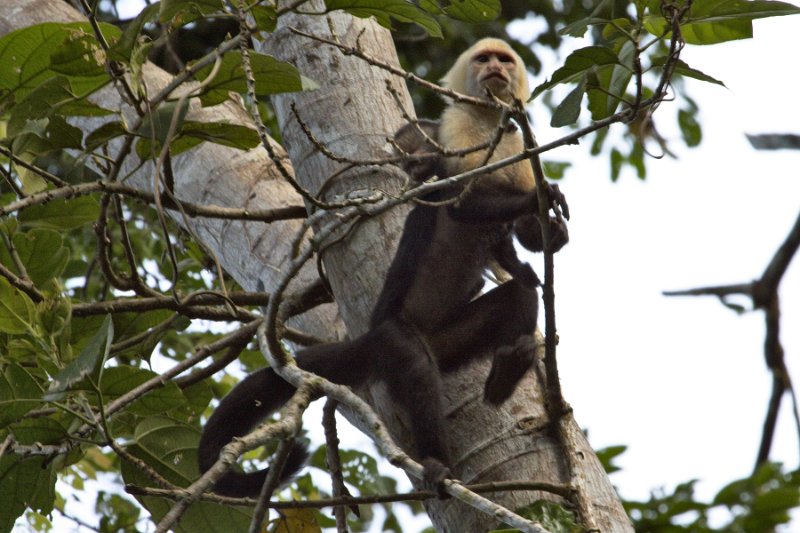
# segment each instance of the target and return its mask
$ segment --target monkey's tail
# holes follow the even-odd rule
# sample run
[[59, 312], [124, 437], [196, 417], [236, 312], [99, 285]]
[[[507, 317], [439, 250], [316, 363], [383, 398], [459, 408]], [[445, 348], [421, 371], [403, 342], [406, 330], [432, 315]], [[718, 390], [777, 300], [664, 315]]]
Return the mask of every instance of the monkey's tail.
[[[209, 419], [203, 430], [198, 449], [199, 466], [202, 473], [211, 468], [217, 460], [220, 452], [233, 438], [245, 435], [260, 422], [277, 410], [288, 401], [295, 389], [270, 368], [265, 368], [249, 375], [242, 381], [225, 397]], [[235, 497], [258, 496], [269, 469], [247, 473], [228, 471], [215, 485], [214, 490], [219, 494]], [[294, 441], [280, 477], [281, 483], [285, 483], [300, 470], [308, 456], [307, 447], [299, 441]]]
[[[289, 400], [296, 389], [277, 374], [270, 368], [264, 368], [249, 375], [223, 398], [203, 429], [198, 449], [200, 471], [205, 472], [215, 464], [222, 448], [235, 438], [245, 435], [259, 423], [280, 408]], [[376, 341], [377, 334], [372, 331], [354, 340], [313, 346], [300, 351], [295, 358], [299, 367], [322, 376], [336, 383], [354, 386], [363, 383], [370, 371], [369, 347], [382, 345]], [[257, 496], [267, 476], [268, 468], [260, 471], [245, 473], [230, 470], [215, 485], [214, 489], [217, 494], [235, 497]], [[296, 440], [292, 445], [280, 477], [280, 484], [286, 483], [302, 468], [308, 456], [307, 446]]]

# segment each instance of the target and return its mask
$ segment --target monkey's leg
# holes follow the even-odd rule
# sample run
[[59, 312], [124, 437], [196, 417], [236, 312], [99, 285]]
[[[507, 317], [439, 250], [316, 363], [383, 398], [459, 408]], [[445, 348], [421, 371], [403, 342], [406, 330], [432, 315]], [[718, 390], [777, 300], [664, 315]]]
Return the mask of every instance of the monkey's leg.
[[535, 288], [528, 286], [517, 280], [512, 280], [492, 290], [469, 304], [441, 330], [428, 333], [428, 341], [437, 357], [440, 365], [444, 370], [453, 369], [475, 357], [489, 353], [493, 354], [493, 364], [485, 386], [485, 400], [498, 405], [511, 396], [519, 381], [534, 362], [535, 350], [534, 335], [538, 313], [538, 294]]
[[418, 458], [424, 467], [424, 484], [428, 489], [441, 491], [441, 482], [447, 478], [451, 478], [449, 453], [444, 425], [444, 417], [441, 403], [442, 395], [441, 375], [436, 361], [417, 330], [397, 320], [390, 320], [383, 323], [374, 330], [375, 338], [373, 369], [377, 377], [385, 382], [392, 398], [408, 413]]

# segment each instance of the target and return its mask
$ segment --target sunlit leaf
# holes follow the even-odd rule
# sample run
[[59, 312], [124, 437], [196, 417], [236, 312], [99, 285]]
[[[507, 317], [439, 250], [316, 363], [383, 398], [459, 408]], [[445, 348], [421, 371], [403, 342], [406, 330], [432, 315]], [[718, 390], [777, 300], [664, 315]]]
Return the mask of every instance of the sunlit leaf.
[[10, 423], [15, 421], [30, 410], [39, 407], [42, 403], [41, 398], [42, 390], [35, 379], [22, 366], [12, 363], [6, 365], [0, 372], [0, 428], [4, 428]]
[[[313, 89], [317, 87], [316, 83], [300, 75], [298, 71], [293, 65], [270, 56], [253, 52], [249, 56], [255, 82], [255, 88], [257, 96], [264, 96], [281, 93]], [[247, 86], [242, 65], [241, 53], [237, 51], [225, 55], [216, 71], [213, 79], [206, 82], [206, 90], [201, 97], [204, 106], [218, 105], [229, 98], [229, 92], [244, 94], [247, 90]], [[212, 73], [214, 66], [209, 66], [198, 71], [198, 78], [204, 80]]]
[[451, 4], [444, 9], [448, 16], [471, 23], [477, 23], [489, 21], [496, 19], [499, 15], [501, 6], [499, 0], [452, 0]]
[[[18, 101], [24, 99], [28, 93], [58, 74], [54, 68], [61, 68], [67, 70], [73, 91], [79, 95], [86, 95], [110, 80], [106, 71], [87, 67], [96, 60], [96, 56], [88, 60], [80, 67], [63, 64], [67, 56], [59, 55], [63, 52], [65, 43], [79, 41], [81, 47], [88, 46], [83, 37], [94, 34], [91, 25], [87, 22], [65, 24], [45, 23], [21, 29], [10, 33], [0, 38], [0, 89], [6, 89], [15, 93]], [[113, 39], [120, 35], [120, 30], [112, 25], [101, 23], [100, 27], [107, 37]]]
[[432, 37], [442, 37], [441, 29], [437, 21], [431, 15], [414, 4], [405, 0], [326, 0], [326, 6], [329, 11], [341, 9], [346, 11], [354, 16], [362, 18], [374, 17], [377, 22], [387, 28], [392, 28], [391, 22], [392, 18], [403, 23], [413, 23], [424, 29]]
[[577, 121], [580, 114], [583, 97], [585, 93], [585, 84], [580, 82], [577, 87], [570, 92], [556, 108], [551, 118], [551, 127], [557, 128], [573, 124]]
[[558, 84], [564, 83], [579, 82], [583, 76], [589, 71], [600, 67], [619, 64], [619, 59], [612, 49], [601, 46], [591, 46], [576, 50], [569, 55], [565, 61], [565, 64], [554, 72], [552, 78], [536, 87], [530, 99], [536, 98], [542, 92]]
[[15, 287], [4, 277], [0, 277], [0, 333], [17, 334], [21, 334], [32, 331], [35, 317], [35, 307], [30, 297]]
[[[752, 21], [756, 19], [796, 14], [800, 13], [800, 7], [788, 3], [768, 0], [698, 0], [693, 2], [687, 20], [681, 24], [681, 35], [687, 43], [702, 45], [715, 44], [732, 40], [752, 38]], [[654, 11], [645, 18], [645, 28], [654, 35], [663, 35], [668, 29], [667, 22], [660, 12]]]
[[53, 380], [44, 398], [49, 401], [61, 401], [69, 389], [85, 378], [90, 377], [95, 383], [99, 382], [103, 365], [109, 353], [114, 336], [114, 330], [111, 316], [107, 315], [100, 328], [89, 342], [83, 349], [78, 357], [63, 369]]
[[43, 204], [30, 206], [19, 213], [19, 219], [25, 227], [41, 227], [59, 230], [66, 230], [76, 228], [95, 221], [99, 213], [99, 205], [96, 199], [89, 196], [82, 196], [67, 200], [56, 200]]

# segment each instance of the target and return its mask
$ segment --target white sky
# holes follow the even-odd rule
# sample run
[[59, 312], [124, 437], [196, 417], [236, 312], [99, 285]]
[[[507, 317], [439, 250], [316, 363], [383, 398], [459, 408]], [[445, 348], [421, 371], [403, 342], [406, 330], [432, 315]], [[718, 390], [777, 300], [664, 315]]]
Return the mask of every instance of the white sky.
[[[619, 462], [624, 470], [611, 478], [625, 497], [645, 498], [651, 489], [699, 478], [701, 495], [709, 497], [726, 482], [751, 473], [772, 384], [763, 358], [764, 320], [761, 311], [738, 316], [713, 298], [663, 297], [661, 291], [750, 281], [760, 275], [800, 212], [800, 151], [754, 151], [744, 133], [800, 133], [800, 107], [796, 95], [800, 74], [792, 58], [797, 52], [798, 41], [790, 36], [800, 28], [797, 16], [755, 21], [754, 39], [707, 47], [686, 47], [682, 60], [724, 82], [729, 89], [689, 80], [687, 90], [700, 106], [704, 138], [699, 149], [686, 149], [672, 126], [677, 105], [664, 104], [655, 119], [678, 159], [650, 160], [644, 184], [629, 171], [616, 185], [610, 182], [606, 160], [581, 157], [582, 148], [566, 148], [554, 157], [575, 163], [562, 184], [574, 215], [570, 225], [571, 243], [557, 258], [556, 279], [560, 366], [565, 395], [595, 447], [626, 443], [630, 447]], [[782, 284], [782, 340], [790, 370], [800, 373], [800, 267], [795, 259]], [[784, 404], [771, 458], [797, 468], [799, 445], [787, 397]], [[539, 142], [547, 142], [549, 133], [540, 129]]]
[[[624, 469], [611, 478], [624, 497], [646, 499], [651, 490], [699, 478], [699, 495], [708, 499], [726, 483], [751, 473], [772, 383], [763, 359], [764, 320], [761, 312], [738, 316], [712, 298], [664, 298], [660, 291], [743, 282], [759, 276], [800, 212], [800, 151], [757, 152], [750, 147], [744, 133], [800, 132], [800, 105], [796, 96], [800, 75], [797, 65], [799, 17], [779, 17], [755, 22], [755, 39], [707, 47], [687, 46], [681, 58], [691, 66], [725, 82], [728, 89], [689, 80], [686, 88], [700, 106], [704, 138], [699, 149], [686, 149], [672, 126], [677, 105], [665, 103], [655, 118], [677, 159], [648, 160], [648, 179], [642, 183], [628, 170], [616, 185], [610, 182], [607, 158], [588, 158], [588, 147], [564, 147], [551, 158], [574, 163], [562, 185], [574, 216], [570, 224], [571, 243], [556, 258], [556, 288], [560, 370], [565, 394], [595, 448], [626, 443], [628, 450], [617, 463]], [[800, 384], [800, 267], [796, 258], [782, 284], [782, 341], [795, 382]], [[771, 458], [797, 468], [799, 444], [787, 397], [783, 406]], [[546, 129], [549, 117], [537, 117], [537, 136], [541, 144], [556, 139], [562, 133]], [[348, 446], [362, 446], [364, 437], [354, 434]]]

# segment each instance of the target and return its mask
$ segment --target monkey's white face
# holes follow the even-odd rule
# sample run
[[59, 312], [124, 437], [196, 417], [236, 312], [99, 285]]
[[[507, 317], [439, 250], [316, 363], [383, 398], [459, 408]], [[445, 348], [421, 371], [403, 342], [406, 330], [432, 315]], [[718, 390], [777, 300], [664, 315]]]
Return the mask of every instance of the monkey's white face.
[[472, 96], [485, 97], [487, 90], [497, 97], [504, 101], [509, 102], [513, 98], [518, 83], [517, 74], [519, 67], [511, 54], [501, 50], [487, 50], [478, 51], [472, 58], [470, 66], [471, 74], [468, 79], [468, 89]]

